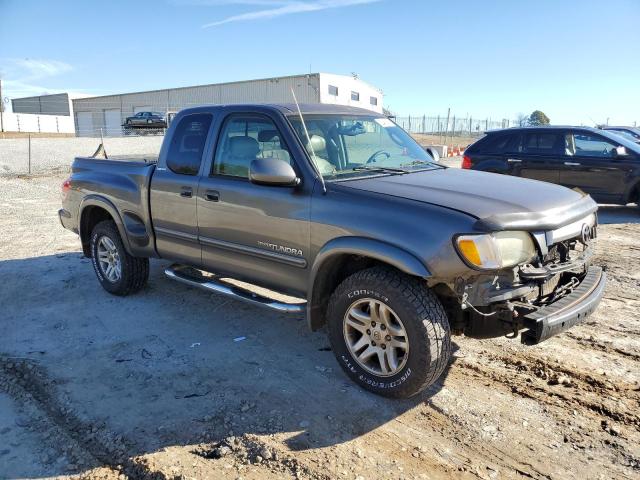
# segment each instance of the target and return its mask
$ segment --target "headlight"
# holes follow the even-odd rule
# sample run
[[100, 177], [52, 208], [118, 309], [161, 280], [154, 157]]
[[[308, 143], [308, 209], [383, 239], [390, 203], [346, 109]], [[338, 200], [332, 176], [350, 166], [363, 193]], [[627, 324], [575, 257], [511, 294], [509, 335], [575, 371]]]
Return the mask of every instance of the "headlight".
[[461, 257], [475, 267], [490, 270], [511, 267], [522, 263], [531, 261], [536, 255], [536, 249], [529, 233], [520, 231], [506, 231], [487, 234], [458, 236], [455, 240], [456, 247]]

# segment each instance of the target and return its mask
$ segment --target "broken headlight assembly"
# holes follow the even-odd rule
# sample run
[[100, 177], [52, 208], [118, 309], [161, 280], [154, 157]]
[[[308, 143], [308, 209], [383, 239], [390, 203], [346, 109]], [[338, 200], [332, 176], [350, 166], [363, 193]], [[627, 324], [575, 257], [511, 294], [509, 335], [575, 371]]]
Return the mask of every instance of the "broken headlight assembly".
[[454, 244], [459, 255], [466, 263], [474, 268], [484, 270], [493, 270], [512, 267], [524, 263], [528, 263], [536, 257], [537, 251], [530, 234], [523, 231], [503, 231], [486, 234], [468, 234], [460, 235], [454, 238]]

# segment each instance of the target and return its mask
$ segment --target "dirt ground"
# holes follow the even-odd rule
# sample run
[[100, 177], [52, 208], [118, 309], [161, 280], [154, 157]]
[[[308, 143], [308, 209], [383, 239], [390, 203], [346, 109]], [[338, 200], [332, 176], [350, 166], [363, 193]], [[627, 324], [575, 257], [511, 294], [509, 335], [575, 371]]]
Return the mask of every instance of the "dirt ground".
[[604, 479], [640, 477], [640, 246], [640, 212], [632, 207], [601, 207], [596, 263], [606, 265], [610, 281], [602, 304], [587, 322], [536, 347], [527, 347], [506, 338], [480, 341], [454, 336], [455, 356], [441, 380], [425, 393], [409, 401], [387, 400], [365, 392], [349, 381], [335, 361], [324, 333], [309, 333], [302, 317], [287, 317], [173, 283], [162, 275], [167, 262], [153, 261], [149, 284], [141, 293], [125, 298], [110, 297], [96, 282], [90, 261], [82, 257], [77, 237], [60, 227], [56, 214], [63, 175], [0, 179], [0, 398], [0, 478], [57, 478], [250, 479], [439, 479], [462, 478]]

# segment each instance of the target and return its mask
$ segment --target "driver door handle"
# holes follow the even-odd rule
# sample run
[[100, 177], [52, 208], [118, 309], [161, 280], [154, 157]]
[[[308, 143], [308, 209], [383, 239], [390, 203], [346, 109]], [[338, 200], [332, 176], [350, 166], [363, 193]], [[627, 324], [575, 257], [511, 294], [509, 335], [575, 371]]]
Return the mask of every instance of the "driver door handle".
[[182, 188], [181, 186], [180, 196], [188, 198], [192, 196], [192, 187], [183, 186]]
[[564, 162], [564, 165], [569, 166], [577, 166], [581, 165], [581, 163], [575, 162]]

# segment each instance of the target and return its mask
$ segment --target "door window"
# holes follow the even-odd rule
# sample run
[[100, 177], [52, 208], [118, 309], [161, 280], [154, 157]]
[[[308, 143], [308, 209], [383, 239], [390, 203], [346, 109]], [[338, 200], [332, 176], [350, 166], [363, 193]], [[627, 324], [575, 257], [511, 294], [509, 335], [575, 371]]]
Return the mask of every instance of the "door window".
[[547, 132], [540, 132], [536, 133], [529, 133], [524, 135], [524, 153], [541, 155], [558, 153], [560, 149], [559, 147], [561, 143], [561, 135], [557, 133]]
[[213, 166], [213, 174], [224, 175], [247, 178], [251, 162], [260, 158], [273, 158], [292, 164], [291, 155], [274, 123], [266, 117], [236, 115], [227, 120], [219, 139]]
[[487, 141], [485, 146], [481, 149], [483, 153], [494, 154], [517, 153], [521, 152], [522, 150], [520, 142], [520, 134], [516, 133], [510, 133], [512, 134], [500, 135]]
[[211, 114], [194, 114], [183, 117], [174, 132], [169, 149], [167, 160], [167, 167], [175, 173], [186, 175], [197, 175], [200, 167], [203, 152], [212, 118]]
[[573, 139], [573, 145], [574, 151], [573, 155], [582, 156], [608, 158], [612, 157], [612, 151], [616, 148], [615, 144], [599, 136], [582, 133], [575, 133], [572, 135]]

